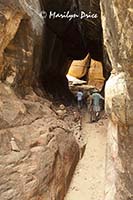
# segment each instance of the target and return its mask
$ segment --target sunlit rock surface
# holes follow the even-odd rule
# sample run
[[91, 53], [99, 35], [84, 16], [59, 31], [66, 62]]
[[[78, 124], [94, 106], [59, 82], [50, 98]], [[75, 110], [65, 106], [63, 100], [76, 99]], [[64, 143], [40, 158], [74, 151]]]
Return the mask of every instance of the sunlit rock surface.
[[112, 63], [113, 69], [112, 74], [109, 80], [106, 85], [106, 109], [109, 114], [110, 118], [110, 124], [108, 129], [107, 162], [106, 176], [107, 180], [105, 195], [105, 200], [133, 200], [133, 152], [133, 116], [132, 112], [133, 108], [133, 40], [132, 36], [133, 28], [132, 2], [129, 0], [128, 1], [110, 0], [106, 2], [102, 0], [101, 2], [102, 14], [102, 22], [104, 34], [104, 41]]
[[68, 74], [69, 75], [77, 78], [81, 78], [85, 77], [86, 80], [88, 84], [96, 87], [99, 89], [101, 89], [103, 86], [105, 78], [104, 79], [103, 72], [103, 66], [101, 62], [94, 60], [89, 57], [89, 55], [87, 55], [85, 59], [79, 61], [77, 60], [78, 61], [73, 61], [69, 69]]
[[74, 60], [71, 65], [68, 72], [68, 75], [78, 78], [81, 78], [87, 74], [90, 63], [90, 58], [88, 54], [85, 59], [81, 60]]
[[88, 84], [91, 85], [92, 85], [98, 88], [99, 89], [101, 89], [103, 86], [104, 80], [105, 80], [103, 76], [103, 67], [101, 62], [96, 61], [92, 59], [90, 64], [90, 68], [88, 72]]

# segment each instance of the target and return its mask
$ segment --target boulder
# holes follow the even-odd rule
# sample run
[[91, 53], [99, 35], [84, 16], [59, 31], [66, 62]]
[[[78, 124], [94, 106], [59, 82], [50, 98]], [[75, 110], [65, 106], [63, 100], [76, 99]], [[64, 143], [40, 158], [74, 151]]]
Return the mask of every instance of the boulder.
[[0, 199], [5, 200], [11, 199], [14, 200], [28, 200], [35, 199], [33, 200], [43, 199], [47, 200], [54, 199], [63, 200], [68, 188], [71, 178], [80, 155], [80, 148], [74, 136], [74, 124], [70, 124], [74, 121], [73, 114], [69, 111], [69, 120], [65, 121], [57, 117], [54, 111], [50, 107], [50, 103], [44, 99], [43, 99], [32, 94], [30, 98], [23, 99], [16, 96], [10, 86], [0, 83], [0, 96], [2, 97], [0, 100], [0, 107], [2, 114], [0, 117], [0, 164]]
[[68, 74], [69, 75], [77, 78], [81, 78], [86, 75], [86, 74], [88, 71], [90, 60], [90, 59], [88, 54], [85, 58], [85, 59], [77, 61], [79, 60], [77, 60], [73, 61], [69, 69]]

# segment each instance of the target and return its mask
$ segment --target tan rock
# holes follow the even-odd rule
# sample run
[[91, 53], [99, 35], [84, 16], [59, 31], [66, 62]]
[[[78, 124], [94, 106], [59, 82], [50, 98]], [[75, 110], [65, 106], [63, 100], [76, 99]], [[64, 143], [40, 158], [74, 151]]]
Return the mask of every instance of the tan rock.
[[[33, 74], [32, 70], [33, 64], [33, 54], [34, 48], [37, 42], [38, 48], [38, 52], [42, 51], [40, 47], [42, 44], [41, 38], [42, 34], [43, 22], [39, 15], [40, 10], [40, 6], [39, 2], [32, 2], [32, 6], [33, 10], [32, 10], [30, 5], [24, 0], [20, 1], [13, 1], [7, 2], [0, 2], [0, 78], [8, 84], [12, 86], [18, 90], [22, 94], [26, 94], [29, 89], [33, 80]], [[39, 60], [35, 59], [36, 64], [39, 66]], [[36, 43], [33, 42], [35, 36], [36, 38]], [[33, 31], [35, 34], [34, 36]], [[37, 13], [36, 11], [37, 8]], [[38, 16], [37, 14], [38, 11]]]
[[71, 76], [78, 78], [81, 78], [86, 74], [87, 70], [87, 69], [89, 66], [90, 59], [88, 54], [84, 60], [79, 60], [81, 61], [77, 60], [76, 62], [76, 60], [72, 62], [71, 66], [70, 66], [68, 74]]
[[[11, 88], [1, 83], [0, 86], [0, 93], [1, 99], [0, 104], [0, 108], [2, 108], [2, 113], [0, 123], [0, 164], [1, 162], [0, 169], [0, 199], [5, 200], [11, 199], [14, 200], [28, 200], [35, 199], [33, 200], [43, 199], [47, 200], [58, 197], [59, 200], [63, 200], [65, 194], [68, 186], [70, 177], [69, 176], [73, 171], [75, 166], [79, 159], [80, 149], [73, 134], [73, 132], [69, 127], [72, 122], [72, 116], [69, 112], [71, 119], [67, 119], [67, 123], [63, 120], [58, 119], [54, 112], [49, 107], [50, 103], [38, 98], [31, 98], [31, 102], [29, 98], [26, 100], [20, 99], [16, 96]], [[64, 112], [65, 107], [61, 106], [64, 110], [59, 110]], [[26, 112], [22, 112], [24, 106]]]
[[11, 143], [10, 141], [11, 145], [11, 150], [13, 151], [20, 152], [20, 150], [16, 143], [14, 138], [11, 138]]
[[103, 67], [101, 62], [96, 61], [92, 59], [91, 58], [90, 70], [89, 68], [88, 77], [88, 82], [89, 80], [88, 84], [96, 87], [100, 89], [103, 87], [104, 80], [105, 80], [103, 76]]
[[104, 37], [104, 42], [107, 48], [111, 61], [113, 68], [113, 72], [106, 85], [106, 90], [105, 94], [106, 98], [106, 109], [109, 114], [110, 118], [110, 124], [108, 128], [107, 155], [106, 181], [105, 200], [119, 200], [132, 199], [133, 195], [132, 183], [133, 177], [133, 158], [132, 154], [133, 150], [133, 137], [132, 133], [133, 121], [133, 86], [132, 88], [133, 82], [133, 56], [132, 35], [133, 29], [132, 22], [133, 24], [132, 12], [130, 12], [132, 7], [132, 2], [129, 0], [125, 1], [123, 0], [109, 0], [107, 3], [103, 0], [101, 1], [102, 15], [102, 21]]

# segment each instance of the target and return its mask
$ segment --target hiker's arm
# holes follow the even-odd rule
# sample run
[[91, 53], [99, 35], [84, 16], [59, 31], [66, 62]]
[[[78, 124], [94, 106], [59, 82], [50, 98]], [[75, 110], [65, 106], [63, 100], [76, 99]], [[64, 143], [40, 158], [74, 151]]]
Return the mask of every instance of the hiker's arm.
[[101, 94], [100, 97], [103, 101], [104, 99], [104, 98]]

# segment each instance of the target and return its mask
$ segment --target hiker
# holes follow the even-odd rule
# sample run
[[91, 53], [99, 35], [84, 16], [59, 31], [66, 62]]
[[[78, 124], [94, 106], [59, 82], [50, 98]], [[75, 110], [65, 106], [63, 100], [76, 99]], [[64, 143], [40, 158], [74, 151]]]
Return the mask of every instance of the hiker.
[[83, 100], [83, 92], [80, 90], [79, 90], [76, 95], [77, 99], [78, 107], [80, 110], [82, 108]]
[[100, 106], [100, 102], [101, 98], [103, 100], [105, 99], [97, 92], [99, 91], [95, 89], [90, 97], [90, 122], [93, 122], [98, 121], [98, 120], [100, 116], [101, 107]]

